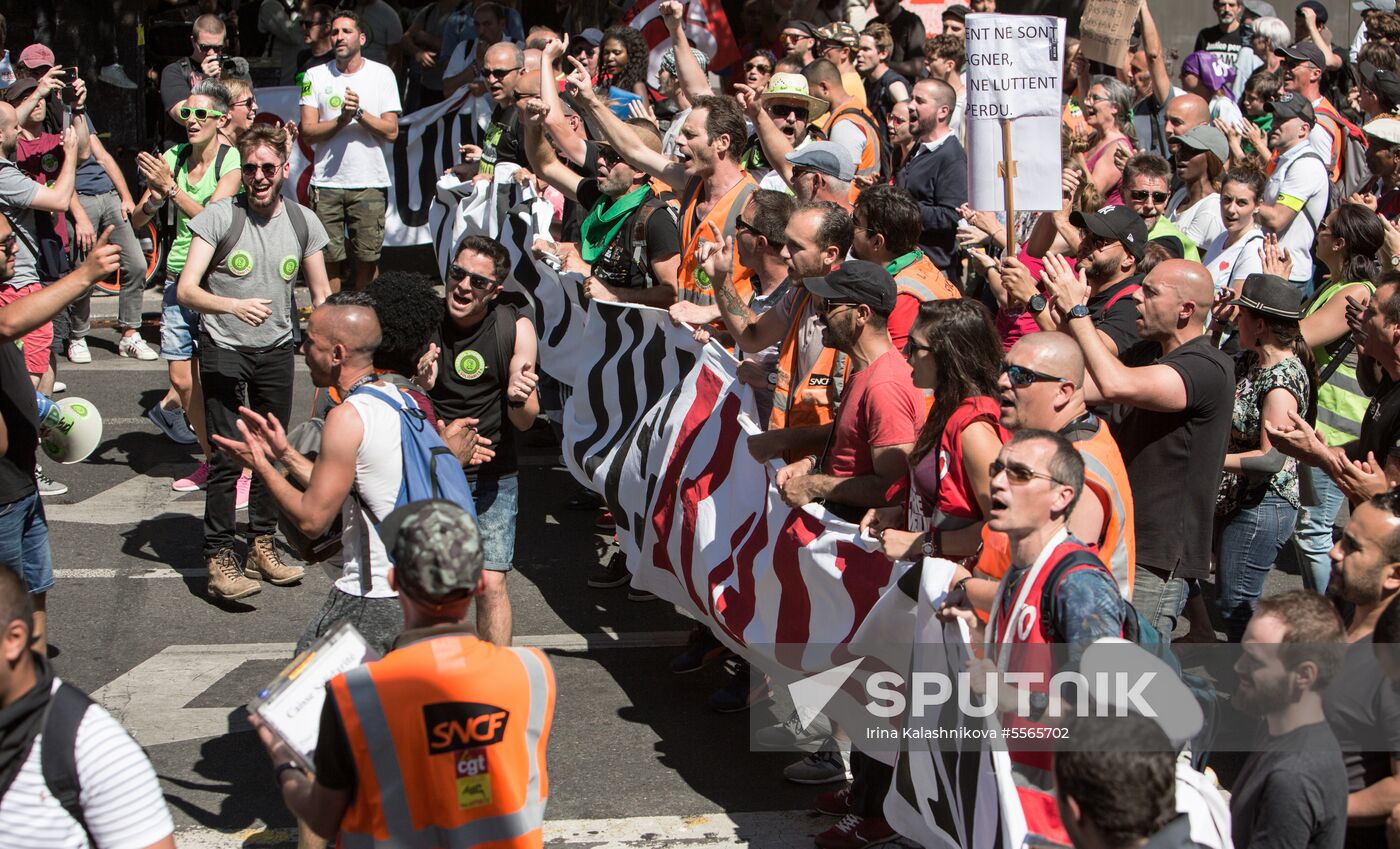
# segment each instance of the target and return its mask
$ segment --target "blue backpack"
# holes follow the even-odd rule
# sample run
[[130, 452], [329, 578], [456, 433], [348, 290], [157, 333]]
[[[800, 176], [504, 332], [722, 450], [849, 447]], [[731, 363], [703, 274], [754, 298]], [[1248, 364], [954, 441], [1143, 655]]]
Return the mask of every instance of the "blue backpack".
[[[353, 391], [376, 398], [400, 412], [402, 460], [402, 483], [395, 502], [395, 508], [417, 501], [431, 499], [447, 500], [462, 507], [475, 519], [476, 515], [471, 489], [461, 464], [428, 421], [424, 413], [408, 398], [396, 391], [387, 394], [365, 384]], [[381, 520], [362, 504], [367, 515], [377, 527]]]

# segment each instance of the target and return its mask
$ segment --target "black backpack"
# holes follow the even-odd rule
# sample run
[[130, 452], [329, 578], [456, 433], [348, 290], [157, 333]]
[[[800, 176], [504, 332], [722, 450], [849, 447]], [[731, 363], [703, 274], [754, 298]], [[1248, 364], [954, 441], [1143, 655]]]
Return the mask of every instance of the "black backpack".
[[88, 708], [94, 704], [89, 696], [67, 682], [62, 682], [52, 694], [42, 722], [41, 770], [48, 790], [65, 811], [81, 826], [91, 846], [98, 845], [90, 831], [80, 803], [81, 786], [76, 765], [76, 739], [79, 728]]

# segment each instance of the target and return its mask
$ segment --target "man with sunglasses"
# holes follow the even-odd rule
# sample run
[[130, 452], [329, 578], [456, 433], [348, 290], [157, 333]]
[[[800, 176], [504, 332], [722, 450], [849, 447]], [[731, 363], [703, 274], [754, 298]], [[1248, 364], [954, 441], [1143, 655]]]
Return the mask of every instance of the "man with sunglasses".
[[305, 48], [299, 51], [296, 58], [297, 71], [294, 82], [299, 91], [304, 81], [305, 74], [311, 67], [322, 65], [333, 60], [334, 56], [330, 35], [330, 25], [336, 11], [328, 4], [318, 3], [310, 6], [300, 23]]
[[1122, 192], [1125, 204], [1143, 218], [1148, 228], [1147, 241], [1170, 240], [1177, 244], [1168, 248], [1176, 255], [1194, 261], [1200, 261], [1199, 251], [1194, 242], [1164, 214], [1166, 206], [1171, 197], [1170, 184], [1172, 168], [1165, 158], [1152, 153], [1138, 153], [1131, 157], [1123, 169]]
[[390, 68], [363, 55], [366, 42], [365, 23], [354, 12], [337, 12], [330, 25], [334, 60], [308, 70], [302, 82], [300, 102], [300, 137], [315, 149], [312, 206], [331, 239], [324, 252], [332, 291], [337, 291], [348, 277], [356, 290], [365, 288], [376, 276], [383, 243], [389, 175], [385, 160], [399, 131], [400, 100], [397, 80]]
[[[1292, 46], [1275, 50], [1275, 54], [1281, 58], [1280, 74], [1283, 80], [1282, 91], [1294, 94], [1307, 102], [1315, 115], [1309, 134], [1309, 139], [1328, 167], [1329, 181], [1336, 182], [1343, 179], [1344, 162], [1343, 155], [1348, 131], [1352, 126], [1341, 116], [1336, 107], [1323, 93], [1324, 77], [1329, 72], [1329, 65], [1321, 47], [1306, 35], [1300, 34], [1300, 41]], [[1310, 5], [1306, 2], [1300, 5], [1300, 9]]]
[[779, 72], [772, 75], [765, 90], [759, 93], [742, 84], [735, 86], [736, 96], [754, 130], [741, 161], [743, 166], [760, 184], [761, 188], [778, 191], [788, 191], [788, 172], [776, 166], [785, 159], [781, 154], [770, 157], [769, 151], [786, 146], [797, 152], [815, 138], [813, 121], [822, 117], [828, 109], [827, 102], [810, 94], [806, 78], [800, 74]]
[[[201, 314], [198, 364], [208, 435], [240, 440], [237, 424], [245, 392], [249, 409], [289, 422], [293, 392], [295, 284], [299, 275], [305, 278], [315, 307], [330, 293], [323, 254], [330, 238], [312, 211], [282, 197], [281, 189], [288, 175], [286, 130], [264, 124], [246, 131], [239, 140], [243, 194], [211, 203], [188, 222], [193, 238], [177, 286], [179, 305]], [[241, 473], [240, 465], [226, 452], [216, 450], [210, 460], [204, 528], [204, 555], [209, 575], [207, 592], [217, 599], [234, 600], [260, 591], [254, 577], [281, 586], [299, 582], [304, 570], [283, 563], [274, 544], [277, 508], [262, 479], [254, 477], [249, 498], [249, 542], [246, 563], [240, 567], [234, 550], [236, 534], [235, 485]]]
[[[1010, 566], [996, 588], [990, 618], [984, 623], [977, 615], [966, 591], [968, 574], [960, 569], [939, 616], [946, 621], [962, 621], [972, 634], [969, 644], [992, 646], [989, 656], [973, 663], [985, 671], [993, 667], [1040, 673], [1047, 682], [1058, 668], [1052, 646], [1062, 644], [1067, 650], [1069, 664], [1076, 665], [1085, 649], [1099, 639], [1121, 637], [1127, 609], [1111, 574], [1093, 550], [1071, 533], [1070, 521], [1084, 490], [1085, 470], [1081, 454], [1065, 437], [1047, 430], [1025, 429], [1014, 434], [991, 466], [989, 528], [1006, 536], [1010, 553]], [[1072, 845], [1054, 801], [1050, 753], [1010, 746], [1010, 761], [1032, 842]], [[1026, 706], [998, 701], [1005, 729], [1035, 729], [1052, 722], [1050, 701], [1058, 694], [1033, 687]]]
[[[1052, 330], [1023, 336], [1009, 349], [999, 382], [1002, 426], [1011, 431], [1040, 430], [1056, 433], [1071, 441], [1084, 460], [1087, 498], [1081, 498], [1071, 513], [1068, 524], [1072, 535], [1095, 546], [1100, 557], [1108, 565], [1124, 598], [1131, 599], [1136, 557], [1133, 496], [1122, 456], [1106, 422], [1087, 409], [1084, 392], [1084, 359], [1072, 337]], [[1010, 552], [1006, 535], [984, 527], [982, 550], [977, 562], [978, 577], [964, 586], [977, 608], [989, 611], [994, 598], [993, 583], [980, 578], [1000, 579], [1010, 567]]]
[[500, 42], [492, 45], [485, 51], [481, 71], [490, 97], [494, 104], [490, 124], [482, 138], [481, 146], [463, 144], [462, 150], [469, 171], [472, 161], [476, 163], [475, 179], [492, 180], [498, 164], [525, 165], [524, 140], [519, 105], [523, 99], [540, 96], [542, 82], [540, 73], [526, 71], [524, 50], [512, 42]]
[[222, 58], [227, 48], [227, 32], [223, 20], [216, 15], [205, 14], [195, 18], [191, 40], [193, 53], [167, 65], [162, 71], [159, 88], [163, 106], [171, 121], [180, 126], [184, 123], [178, 116], [178, 111], [190, 94], [195, 84], [206, 78], [220, 79], [222, 72]]
[[485, 567], [478, 597], [477, 626], [482, 638], [503, 646], [511, 643], [512, 617], [506, 579], [513, 566], [519, 495], [517, 432], [530, 429], [540, 411], [536, 362], [537, 337], [533, 322], [515, 300], [502, 299], [503, 285], [509, 270], [509, 256], [504, 246], [484, 236], [467, 236], [458, 246], [446, 280], [446, 311], [435, 344], [439, 353], [435, 380], [428, 393], [440, 418], [450, 421], [465, 417], [477, 420], [477, 432], [489, 441], [496, 454], [489, 460], [467, 470], [485, 548]]
[[[545, 107], [541, 99], [530, 99], [521, 104], [525, 133], [525, 149], [532, 172], [587, 211], [580, 228], [579, 258], [588, 265], [586, 294], [596, 300], [621, 301], [665, 308], [675, 303], [676, 275], [679, 264], [680, 238], [675, 208], [655, 192], [647, 173], [631, 168], [608, 144], [597, 144], [596, 178], [585, 178], [559, 160], [544, 136]], [[637, 120], [629, 123], [638, 140], [659, 152], [662, 138], [651, 123]]]
[[815, 57], [813, 51], [816, 41], [816, 29], [811, 23], [801, 20], [794, 20], [785, 24], [778, 38], [786, 55], [803, 67], [813, 61]]

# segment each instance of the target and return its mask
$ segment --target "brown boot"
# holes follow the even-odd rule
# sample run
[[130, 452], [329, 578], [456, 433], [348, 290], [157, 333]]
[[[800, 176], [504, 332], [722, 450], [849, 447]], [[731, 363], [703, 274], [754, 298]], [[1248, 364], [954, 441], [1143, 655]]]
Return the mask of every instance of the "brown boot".
[[299, 582], [304, 576], [304, 568], [299, 566], [289, 566], [282, 561], [276, 549], [273, 535], [258, 536], [253, 540], [243, 573], [246, 577], [258, 580], [265, 580], [274, 585], [283, 586]]
[[232, 550], [226, 549], [207, 559], [207, 566], [209, 571], [208, 594], [215, 599], [230, 601], [244, 598], [259, 593], [261, 588], [257, 582], [245, 577]]

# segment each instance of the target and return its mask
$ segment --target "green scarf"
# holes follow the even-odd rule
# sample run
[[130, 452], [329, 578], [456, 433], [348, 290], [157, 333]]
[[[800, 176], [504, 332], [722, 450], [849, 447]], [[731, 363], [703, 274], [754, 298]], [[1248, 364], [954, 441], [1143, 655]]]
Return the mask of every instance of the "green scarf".
[[897, 275], [906, 268], [914, 263], [924, 255], [921, 249], [915, 247], [915, 249], [893, 260], [885, 266], [886, 270], [892, 275]]
[[612, 200], [604, 199], [597, 203], [582, 223], [580, 232], [581, 242], [580, 254], [584, 262], [592, 264], [611, 242], [631, 214], [645, 202], [650, 192], [650, 186], [641, 186], [620, 197]]

